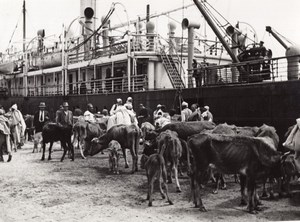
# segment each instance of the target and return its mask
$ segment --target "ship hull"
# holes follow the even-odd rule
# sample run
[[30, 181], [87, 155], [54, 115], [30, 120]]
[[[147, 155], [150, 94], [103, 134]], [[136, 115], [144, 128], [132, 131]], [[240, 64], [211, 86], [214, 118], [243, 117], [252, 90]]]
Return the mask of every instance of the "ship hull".
[[87, 103], [93, 103], [96, 108], [100, 111], [104, 108], [110, 109], [116, 99], [121, 98], [125, 101], [128, 96], [133, 97], [134, 105], [135, 110], [138, 112], [138, 105], [141, 103], [153, 110], [157, 104], [165, 104], [168, 109], [174, 108], [178, 110], [180, 96], [191, 105], [193, 103], [197, 103], [201, 106], [208, 105], [214, 116], [214, 122], [219, 123], [226, 122], [230, 124], [235, 124], [241, 126], [249, 125], [250, 126], [258, 126], [264, 123], [275, 126], [279, 135], [282, 138], [290, 125], [295, 124], [295, 119], [299, 117], [300, 107], [300, 81], [286, 81], [284, 82], [278, 82], [262, 83], [243, 85], [221, 85], [198, 88], [183, 89], [181, 93], [175, 90], [161, 90], [126, 93], [120, 93], [104, 95], [78, 95], [42, 97], [15, 97], [1, 98], [0, 103], [6, 108], [13, 103], [17, 103], [24, 114], [33, 114], [37, 109], [38, 105], [41, 101], [46, 102], [49, 111], [53, 119], [56, 110], [63, 101], [68, 100], [71, 109], [77, 105], [84, 109]]

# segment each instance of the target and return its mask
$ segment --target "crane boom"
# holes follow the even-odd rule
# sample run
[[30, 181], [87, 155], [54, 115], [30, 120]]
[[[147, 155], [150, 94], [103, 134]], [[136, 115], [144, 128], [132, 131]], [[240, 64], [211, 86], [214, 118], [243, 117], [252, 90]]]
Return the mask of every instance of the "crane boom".
[[271, 26], [266, 26], [266, 31], [270, 33], [285, 49], [288, 49], [288, 47], [282, 39], [274, 32], [273, 31]]

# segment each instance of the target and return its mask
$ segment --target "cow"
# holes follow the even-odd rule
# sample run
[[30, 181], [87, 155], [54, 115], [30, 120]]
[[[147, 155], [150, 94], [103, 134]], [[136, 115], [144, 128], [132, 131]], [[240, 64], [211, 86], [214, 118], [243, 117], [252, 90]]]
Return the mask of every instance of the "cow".
[[[35, 151], [36, 149], [38, 153], [38, 145], [40, 145], [40, 143], [42, 147], [42, 142], [43, 140], [42, 136], [42, 132], [37, 132], [39, 133], [35, 133], [33, 136], [34, 144], [33, 148], [33, 152], [32, 153], [36, 152]], [[40, 147], [40, 151], [41, 153], [41, 149]]]
[[[157, 139], [158, 150], [163, 156], [167, 165], [167, 169], [168, 181], [169, 183], [173, 183], [172, 182], [171, 172], [173, 171], [174, 173], [176, 185], [176, 192], [181, 192], [181, 190], [178, 178], [178, 170], [179, 160], [182, 155], [182, 148], [181, 143], [176, 132], [169, 130], [167, 130], [160, 133]], [[168, 166], [168, 163], [170, 163], [170, 166]]]
[[[158, 181], [160, 192], [163, 199], [165, 199], [165, 196], [167, 196], [167, 200], [170, 205], [173, 205], [173, 203], [170, 199], [168, 193], [168, 188], [166, 183], [167, 181], [167, 176], [164, 158], [163, 157], [160, 153], [155, 153], [157, 154], [153, 154], [148, 157], [147, 158], [145, 165], [146, 172], [148, 183], [148, 187], [147, 200], [149, 200], [148, 206], [152, 206], [152, 198], [154, 183], [155, 179], [159, 180]], [[162, 187], [160, 181], [162, 177], [162, 182], [166, 190], [166, 194], [165, 195], [162, 189]]]
[[64, 150], [63, 154], [61, 158], [61, 162], [63, 161], [67, 151], [70, 151], [71, 155], [71, 160], [74, 161], [74, 149], [71, 141], [72, 127], [73, 126], [61, 126], [56, 123], [49, 122], [44, 125], [42, 132], [43, 142], [43, 151], [41, 160], [43, 161], [45, 159], [45, 155], [46, 143], [50, 143], [48, 160], [51, 160], [52, 147], [54, 142], [59, 141], [60, 141], [61, 144]]
[[201, 132], [204, 130], [210, 130], [215, 128], [215, 123], [206, 121], [199, 121], [197, 122], [174, 122], [167, 125], [160, 129], [159, 132], [162, 132], [168, 130], [175, 131], [178, 135], [178, 137], [182, 139], [187, 141], [188, 137]]
[[258, 201], [256, 195], [256, 180], [262, 176], [267, 171], [271, 168], [280, 164], [280, 155], [276, 150], [275, 145], [276, 141], [271, 141], [269, 138], [263, 137], [269, 134], [270, 138], [274, 138], [278, 135], [271, 135], [275, 132], [266, 127], [257, 137], [238, 136], [215, 134], [211, 134], [207, 133], [194, 135], [189, 138], [188, 143], [194, 157], [193, 171], [191, 177], [191, 186], [195, 207], [199, 206], [200, 211], [206, 211], [198, 191], [202, 184], [206, 183], [210, 177], [208, 172], [209, 164], [214, 164], [220, 173], [231, 174], [241, 174], [241, 186], [242, 202], [244, 202], [245, 198], [244, 192], [247, 178], [248, 200], [248, 209], [250, 213], [256, 213], [259, 209], [257, 205]]
[[108, 146], [109, 156], [109, 167], [111, 172], [114, 173], [119, 174], [118, 165], [119, 167], [119, 161], [121, 154], [119, 153], [121, 150], [121, 145], [115, 140], [111, 140]]
[[100, 128], [99, 124], [89, 123], [82, 120], [79, 120], [74, 124], [73, 129], [73, 146], [75, 147], [79, 147], [82, 158], [85, 159], [85, 157], [83, 153], [83, 147], [87, 147], [87, 150], [91, 144], [91, 140], [96, 137], [102, 136], [104, 132], [105, 131]]
[[125, 168], [129, 168], [126, 155], [126, 148], [131, 150], [130, 151], [133, 159], [132, 172], [133, 173], [138, 170], [138, 152], [140, 136], [141, 136], [140, 130], [138, 126], [134, 124], [128, 125], [123, 124], [119, 124], [112, 127], [103, 135], [98, 138], [94, 138], [91, 142], [91, 146], [89, 148], [87, 147], [86, 146], [83, 153], [86, 157], [86, 155], [90, 155], [92, 156], [107, 148], [109, 143], [111, 140], [115, 140], [119, 142], [122, 148], [123, 155], [125, 160]]

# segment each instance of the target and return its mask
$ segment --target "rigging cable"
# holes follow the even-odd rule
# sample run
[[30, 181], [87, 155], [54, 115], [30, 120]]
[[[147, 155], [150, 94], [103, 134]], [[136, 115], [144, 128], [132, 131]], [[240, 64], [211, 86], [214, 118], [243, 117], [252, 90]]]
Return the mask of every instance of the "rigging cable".
[[7, 48], [8, 50], [11, 43], [13, 37], [18, 26], [21, 16], [23, 12], [21, 12], [17, 21], [17, 23], [14, 29], [8, 44]]

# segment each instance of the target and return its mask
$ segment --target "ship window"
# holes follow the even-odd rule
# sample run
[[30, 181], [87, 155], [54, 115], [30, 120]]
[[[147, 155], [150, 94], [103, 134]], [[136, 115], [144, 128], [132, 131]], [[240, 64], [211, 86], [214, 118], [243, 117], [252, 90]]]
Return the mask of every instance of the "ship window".
[[50, 82], [50, 78], [48, 78], [48, 82]]
[[31, 83], [29, 79], [28, 83], [30, 84]]
[[54, 81], [56, 82], [57, 80], [55, 77]]

